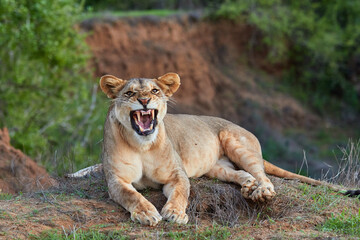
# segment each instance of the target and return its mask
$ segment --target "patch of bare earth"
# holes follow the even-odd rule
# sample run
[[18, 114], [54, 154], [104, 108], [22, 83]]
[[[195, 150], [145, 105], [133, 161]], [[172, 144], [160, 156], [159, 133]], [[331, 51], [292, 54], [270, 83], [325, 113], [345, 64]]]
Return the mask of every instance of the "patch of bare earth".
[[[318, 188], [273, 177], [270, 178], [274, 183], [278, 194], [274, 200], [265, 204], [257, 204], [242, 198], [239, 186], [205, 178], [191, 179], [191, 193], [188, 211], [190, 220], [188, 225], [177, 225], [163, 221], [155, 227], [142, 226], [131, 221], [129, 213], [111, 200], [108, 197], [106, 184], [103, 176], [90, 178], [78, 179], [60, 179], [61, 185], [52, 189], [14, 197], [9, 200], [0, 200], [0, 239], [27, 239], [33, 235], [37, 236], [41, 233], [53, 229], [68, 233], [81, 229], [85, 230], [94, 229], [103, 232], [121, 230], [123, 235], [131, 239], [170, 239], [170, 232], [184, 233], [191, 237], [197, 232], [224, 226], [230, 234], [229, 239], [242, 238], [264, 239], [281, 238], [292, 238], [337, 237], [332, 233], [320, 232], [317, 228], [333, 213], [340, 213], [344, 209], [355, 214], [360, 206], [360, 201], [356, 199], [351, 199], [329, 191], [324, 188]], [[140, 192], [155, 205], [159, 211], [167, 200], [160, 191], [148, 189]], [[328, 201], [322, 204], [317, 200], [322, 197]]]
[[10, 139], [9, 134], [7, 128], [3, 128], [5, 129], [0, 129], [0, 193], [7, 193], [28, 192], [39, 189], [45, 189], [57, 183], [56, 181], [49, 176], [45, 169], [39, 166], [31, 159], [19, 150], [14, 148], [10, 144]]

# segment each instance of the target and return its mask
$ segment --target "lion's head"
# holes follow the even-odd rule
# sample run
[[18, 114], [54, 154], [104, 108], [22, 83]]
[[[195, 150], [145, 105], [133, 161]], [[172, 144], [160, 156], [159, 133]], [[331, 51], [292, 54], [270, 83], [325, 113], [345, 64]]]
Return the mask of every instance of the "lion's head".
[[157, 131], [157, 126], [163, 119], [167, 110], [167, 101], [180, 86], [180, 79], [177, 73], [168, 73], [156, 79], [140, 78], [135, 78], [128, 80], [123, 80], [111, 75], [106, 75], [100, 78], [100, 86], [102, 90], [109, 98], [113, 99], [115, 107], [115, 115], [118, 120], [123, 126], [129, 130], [134, 130], [139, 135], [145, 137], [152, 134], [156, 135]]

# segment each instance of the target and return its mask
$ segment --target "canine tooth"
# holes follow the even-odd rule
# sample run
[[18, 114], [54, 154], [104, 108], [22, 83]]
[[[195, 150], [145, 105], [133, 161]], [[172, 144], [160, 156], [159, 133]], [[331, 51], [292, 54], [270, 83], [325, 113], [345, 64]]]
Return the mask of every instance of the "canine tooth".
[[140, 121], [140, 115], [139, 111], [136, 111], [136, 113], [138, 121]]
[[152, 130], [153, 128], [153, 124], [151, 124], [149, 130]]
[[151, 114], [153, 120], [154, 118], [154, 110], [151, 110]]
[[138, 125], [140, 129], [141, 132], [144, 132], [144, 129], [140, 126], [142, 125]]

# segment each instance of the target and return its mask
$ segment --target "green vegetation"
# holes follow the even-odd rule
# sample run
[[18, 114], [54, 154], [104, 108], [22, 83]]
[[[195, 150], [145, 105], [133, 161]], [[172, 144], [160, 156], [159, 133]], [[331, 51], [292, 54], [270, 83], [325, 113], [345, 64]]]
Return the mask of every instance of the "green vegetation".
[[120, 10], [124, 11], [141, 10], [164, 9], [172, 9], [170, 10], [179, 9], [194, 9], [203, 8], [207, 6], [214, 7], [220, 4], [224, 0], [211, 0], [207, 1], [199, 0], [189, 0], [185, 1], [181, 0], [165, 0], [167, 1], [161, 0], [124, 0], [120, 1], [114, 0], [85, 0], [85, 5], [86, 9], [93, 9], [97, 11], [101, 11], [108, 10], [112, 11], [116, 10], [116, 11]]
[[[40, 0], [19, 0], [3, 0], [0, 6], [0, 82], [0, 127], [8, 127], [13, 145], [36, 159], [47, 158], [46, 162], [48, 170], [58, 168], [59, 172], [69, 169], [72, 164], [86, 163], [87, 158], [91, 158], [90, 163], [98, 159], [98, 145], [93, 152], [92, 146], [101, 140], [102, 120], [106, 114], [100, 111], [93, 113], [97, 103], [97, 90], [93, 85], [90, 73], [86, 69], [89, 52], [84, 40], [84, 35], [79, 34], [75, 27], [77, 17], [82, 11], [82, 7], [73, 0], [54, 1]], [[70, 161], [66, 160], [71, 157]]]
[[79, 19], [82, 20], [94, 18], [99, 17], [101, 18], [105, 16], [116, 17], [136, 17], [149, 16], [166, 17], [172, 15], [183, 13], [183, 11], [174, 10], [162, 9], [153, 9], [151, 10], [145, 10], [123, 11], [119, 11], [105, 12], [107, 13], [101, 12], [92, 12], [92, 11], [81, 14]]
[[338, 215], [334, 215], [333, 213], [332, 217], [327, 220], [320, 228], [320, 230], [325, 231], [329, 231], [338, 233], [345, 234], [357, 237], [360, 237], [360, 210], [359, 208], [359, 213], [354, 215], [355, 214], [349, 214], [344, 211], [340, 214]]
[[[358, 111], [360, 107], [359, 100], [353, 83], [358, 77], [356, 67], [360, 57], [360, 2], [351, 0], [337, 1], [314, 1], [310, 0], [298, 1], [272, 0], [227, 0], [214, 15], [220, 17], [248, 23], [260, 30], [261, 34], [257, 36], [267, 47], [269, 62], [281, 62], [289, 65], [283, 79], [284, 83], [292, 87], [286, 88], [300, 99], [316, 108], [320, 112], [324, 112], [331, 107], [338, 107], [345, 103], [352, 108]], [[259, 49], [263, 44], [251, 42], [250, 46], [262, 52], [265, 49]]]
[[0, 219], [12, 219], [12, 217], [5, 211], [1, 209], [0, 210]]
[[112, 231], [104, 232], [97, 230], [92, 229], [90, 230], [85, 230], [79, 229], [73, 231], [69, 233], [65, 232], [64, 233], [60, 233], [57, 231], [47, 231], [43, 233], [38, 236], [33, 235], [29, 238], [36, 240], [36, 239], [49, 240], [84, 240], [88, 239], [99, 240], [108, 240], [112, 239], [123, 240], [129, 239], [129, 237], [123, 235], [122, 231]]
[[8, 193], [0, 193], [0, 200], [11, 200], [13, 197], [13, 195]]
[[342, 206], [343, 198], [343, 196], [339, 194], [334, 194], [333, 191], [328, 188], [324, 186], [318, 186], [315, 188], [307, 184], [300, 184], [299, 189], [303, 192], [297, 197], [304, 201], [305, 204], [308, 208], [308, 210], [312, 210], [315, 213], [320, 213], [330, 208], [338, 208]]
[[[55, 239], [64, 240], [74, 239], [78, 240], [87, 239], [101, 240], [112, 239], [117, 239], [122, 240], [131, 239], [124, 231], [120, 230], [103, 231], [96, 228], [92, 228], [88, 230], [78, 229], [68, 232], [61, 232], [54, 230], [50, 231], [46, 231], [38, 235], [31, 235], [30, 239], [55, 240]], [[229, 238], [231, 234], [227, 228], [216, 225], [212, 227], [208, 227], [204, 230], [199, 231], [189, 230], [181, 232], [172, 231], [164, 235], [170, 239], [195, 239], [199, 240], [214, 239], [218, 239], [220, 240]]]
[[169, 232], [168, 237], [171, 239], [177, 240], [184, 239], [195, 239], [199, 240], [214, 239], [218, 239], [220, 240], [229, 238], [231, 234], [227, 227], [221, 227], [217, 225], [214, 225], [214, 226], [206, 228], [205, 230], [199, 231], [194, 231], [190, 230], [183, 232]]

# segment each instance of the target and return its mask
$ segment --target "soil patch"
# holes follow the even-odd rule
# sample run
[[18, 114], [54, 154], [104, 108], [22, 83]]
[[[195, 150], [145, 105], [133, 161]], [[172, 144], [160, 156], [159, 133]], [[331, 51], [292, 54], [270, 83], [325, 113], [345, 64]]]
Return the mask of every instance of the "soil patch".
[[49, 176], [45, 169], [39, 166], [32, 160], [27, 156], [20, 151], [16, 149], [10, 145], [10, 139], [9, 134], [7, 128], [3, 128], [5, 129], [0, 130], [0, 192], [5, 193], [10, 193], [12, 194], [20, 192], [28, 192], [41, 189], [46, 189], [56, 184], [56, 181]]

